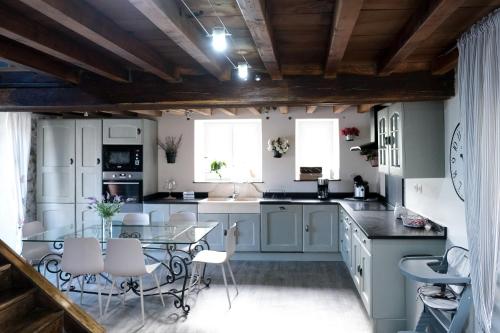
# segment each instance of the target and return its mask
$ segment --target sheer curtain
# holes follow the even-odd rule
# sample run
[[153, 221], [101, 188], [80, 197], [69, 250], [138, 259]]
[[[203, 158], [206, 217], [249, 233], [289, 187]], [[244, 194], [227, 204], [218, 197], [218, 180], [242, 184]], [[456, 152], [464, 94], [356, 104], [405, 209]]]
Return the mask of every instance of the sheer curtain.
[[24, 222], [27, 187], [27, 178], [31, 132], [31, 113], [18, 113], [2, 112], [0, 115], [0, 155], [2, 159], [1, 167], [2, 183], [0, 194], [0, 210], [1, 214], [0, 225], [0, 238], [17, 251], [21, 250], [20, 232], [19, 227]]
[[491, 325], [495, 299], [499, 249], [500, 213], [500, 11], [497, 10], [477, 24], [459, 40], [458, 93], [460, 97], [460, 107], [465, 135], [465, 154], [464, 158], [465, 172], [466, 203], [465, 207], [467, 230], [471, 259], [471, 274], [477, 331], [492, 332]]

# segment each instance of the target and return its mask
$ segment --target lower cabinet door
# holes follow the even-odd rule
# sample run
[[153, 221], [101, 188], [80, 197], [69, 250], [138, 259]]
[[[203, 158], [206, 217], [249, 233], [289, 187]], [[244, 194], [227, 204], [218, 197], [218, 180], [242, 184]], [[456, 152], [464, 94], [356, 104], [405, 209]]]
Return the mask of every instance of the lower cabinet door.
[[303, 252], [302, 217], [302, 205], [261, 205], [261, 250], [271, 252]]
[[101, 225], [102, 222], [100, 217], [96, 211], [89, 208], [89, 204], [76, 204], [76, 210], [75, 217], [77, 231], [87, 227], [94, 225]]
[[360, 292], [361, 292], [362, 277], [360, 273], [361, 264], [360, 263], [361, 257], [361, 253], [360, 253], [362, 245], [360, 240], [356, 234], [352, 234], [351, 253], [351, 264], [354, 270], [355, 271], [351, 272], [353, 279], [355, 285], [359, 293]]
[[67, 226], [75, 226], [75, 204], [65, 204], [47, 203], [37, 204], [37, 218], [43, 225], [46, 230]]
[[237, 224], [236, 251], [241, 252], [245, 251], [252, 252], [256, 252], [260, 251], [260, 214], [229, 214], [229, 223], [228, 227], [232, 226], [233, 224]]
[[339, 233], [338, 205], [303, 205], [303, 246], [304, 252], [339, 252]]
[[195, 214], [199, 213], [198, 212], [198, 209], [197, 204], [170, 204], [170, 215], [181, 212], [191, 212]]
[[169, 221], [170, 211], [170, 205], [168, 204], [144, 204], [143, 207], [143, 212], [148, 214], [150, 218], [150, 222], [154, 224], [165, 224]]
[[360, 255], [359, 264], [360, 268], [359, 273], [361, 277], [361, 283], [359, 292], [364, 305], [367, 311], [369, 316], [371, 316], [371, 301], [372, 297], [371, 294], [372, 290], [371, 285], [371, 253], [367, 250], [365, 246], [361, 245], [360, 250]]
[[206, 238], [211, 250], [223, 251], [225, 250], [224, 233], [226, 229], [227, 231], [228, 225], [228, 221], [229, 217], [228, 214], [199, 214], [198, 219], [199, 222], [219, 222], [218, 226], [209, 233]]

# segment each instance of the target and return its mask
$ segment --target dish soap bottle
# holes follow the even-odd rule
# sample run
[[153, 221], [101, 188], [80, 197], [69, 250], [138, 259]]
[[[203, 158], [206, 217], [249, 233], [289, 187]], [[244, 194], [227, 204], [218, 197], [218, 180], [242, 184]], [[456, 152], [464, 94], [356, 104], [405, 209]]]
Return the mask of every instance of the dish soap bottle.
[[405, 207], [404, 207], [398, 202], [396, 202], [395, 205], [394, 211], [394, 215], [395, 219], [401, 219], [403, 215], [406, 215], [406, 211]]

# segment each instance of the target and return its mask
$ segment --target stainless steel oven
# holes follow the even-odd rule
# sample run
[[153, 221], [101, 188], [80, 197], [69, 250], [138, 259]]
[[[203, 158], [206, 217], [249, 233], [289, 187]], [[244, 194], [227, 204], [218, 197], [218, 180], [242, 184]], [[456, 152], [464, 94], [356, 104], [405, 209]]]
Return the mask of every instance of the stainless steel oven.
[[140, 145], [103, 145], [103, 172], [143, 172], [143, 147]]
[[143, 206], [143, 189], [142, 172], [103, 172], [103, 183], [102, 188], [103, 196], [108, 199], [112, 199], [118, 197], [124, 204], [120, 212], [142, 212]]

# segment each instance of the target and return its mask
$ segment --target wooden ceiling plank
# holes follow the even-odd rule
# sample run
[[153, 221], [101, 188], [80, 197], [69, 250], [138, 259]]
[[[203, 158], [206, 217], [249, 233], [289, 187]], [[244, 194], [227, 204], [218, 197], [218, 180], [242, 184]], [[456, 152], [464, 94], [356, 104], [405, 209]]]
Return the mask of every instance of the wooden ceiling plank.
[[66, 0], [19, 0], [23, 3], [34, 9], [62, 25], [66, 28], [84, 37], [103, 48], [147, 71], [152, 73], [165, 80], [170, 82], [174, 82], [178, 81], [177, 75], [173, 66], [167, 64], [159, 54], [148, 46], [123, 30], [111, 20], [97, 12], [95, 9], [84, 1]]
[[129, 112], [131, 112], [139, 115], [143, 115], [153, 117], [162, 117], [163, 113], [161, 110], [133, 110]]
[[307, 106], [306, 108], [306, 112], [307, 114], [311, 114], [315, 112], [317, 108], [317, 106]]
[[56, 60], [42, 53], [17, 43], [1, 37], [0, 42], [0, 57], [29, 68], [35, 71], [38, 71], [61, 79], [72, 83], [77, 84], [80, 82], [79, 73], [70, 66]]
[[107, 114], [115, 116], [130, 117], [137, 117], [137, 113], [132, 112], [124, 110], [99, 110], [98, 112], [102, 114]]
[[463, 4], [464, 0], [436, 0], [434, 1], [425, 1], [424, 7], [415, 11], [415, 13], [409, 20], [398, 34], [393, 44], [389, 47], [388, 51], [379, 64], [379, 75], [388, 75], [395, 71], [398, 66], [408, 58], [419, 45], [423, 41], [427, 38], [454, 12]]
[[236, 114], [236, 108], [214, 108], [213, 110], [214, 112], [218, 112], [223, 113], [229, 116], [235, 116]]
[[220, 80], [229, 80], [230, 76], [225, 68], [228, 65], [219, 56], [219, 59], [209, 45], [207, 36], [200, 35], [196, 26], [183, 15], [183, 11], [179, 9], [174, 1], [146, 0], [128, 0], [134, 6], [157, 27], [181, 48], [203, 66], [207, 71]]
[[56, 31], [50, 30], [35, 21], [11, 11], [6, 10], [5, 6], [0, 8], [0, 34], [7, 38], [11, 39], [61, 60], [68, 62], [92, 72], [110, 79], [121, 82], [128, 82], [128, 71], [122, 68], [99, 51], [86, 48]]
[[343, 112], [348, 109], [351, 105], [334, 105], [333, 107], [333, 111], [335, 114], [339, 114]]
[[376, 104], [371, 103], [369, 104], [362, 104], [357, 106], [357, 112], [360, 113], [366, 113], [370, 111], [372, 107], [376, 105]]
[[281, 114], [288, 114], [289, 110], [288, 111], [288, 106], [279, 106], [278, 109]]
[[273, 80], [280, 80], [283, 78], [280, 70], [280, 66], [277, 58], [277, 54], [273, 40], [270, 23], [268, 17], [268, 12], [263, 0], [237, 0], [239, 7], [256, 47], [262, 61], [268, 73]]
[[188, 109], [188, 111], [189, 111], [206, 116], [211, 116], [212, 114], [212, 109], [210, 108], [197, 108], [195, 109]]
[[256, 107], [245, 107], [246, 111], [250, 112], [251, 114], [260, 116], [261, 114], [260, 110]]
[[333, 15], [328, 51], [324, 73], [325, 78], [335, 78], [340, 64], [342, 60], [349, 41], [363, 4], [363, 0], [337, 0]]
[[454, 47], [451, 51], [437, 57], [433, 62], [431, 67], [431, 71], [433, 75], [442, 75], [447, 73], [451, 71], [456, 67], [458, 63], [458, 59], [459, 55], [458, 48]]

